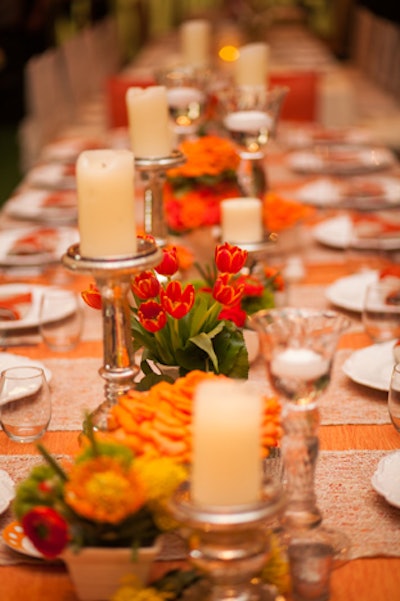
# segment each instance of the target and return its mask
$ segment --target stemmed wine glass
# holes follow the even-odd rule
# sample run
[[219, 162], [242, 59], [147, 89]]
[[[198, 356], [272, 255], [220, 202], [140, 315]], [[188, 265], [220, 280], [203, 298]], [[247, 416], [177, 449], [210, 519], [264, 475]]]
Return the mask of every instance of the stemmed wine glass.
[[241, 161], [239, 173], [239, 182], [246, 196], [255, 197], [263, 197], [268, 187], [266, 171], [264, 166], [265, 150], [271, 138], [275, 135], [281, 107], [289, 88], [282, 86], [277, 86], [269, 89], [265, 86], [238, 86], [230, 85], [218, 91], [218, 98], [221, 111], [222, 125], [232, 140], [237, 146]]
[[319, 447], [318, 431], [319, 421], [318, 401], [330, 383], [333, 360], [340, 334], [349, 326], [349, 320], [342, 315], [333, 311], [320, 311], [308, 309], [284, 308], [257, 312], [250, 319], [250, 324], [259, 334], [261, 352], [264, 359], [271, 384], [283, 401], [282, 412], [282, 424], [284, 432], [282, 440], [282, 456], [287, 500], [282, 522], [289, 539], [301, 532], [309, 534], [315, 532], [320, 537], [324, 533], [324, 540], [329, 540], [336, 557], [343, 559], [348, 546], [347, 537], [341, 533], [322, 527], [322, 515], [317, 503], [315, 491], [315, 471]]
[[155, 72], [155, 78], [158, 84], [165, 86], [166, 90], [168, 107], [173, 129], [178, 143], [188, 138], [195, 136], [200, 126], [204, 122], [208, 99], [208, 70], [190, 65], [179, 65], [177, 66], [161, 68]]

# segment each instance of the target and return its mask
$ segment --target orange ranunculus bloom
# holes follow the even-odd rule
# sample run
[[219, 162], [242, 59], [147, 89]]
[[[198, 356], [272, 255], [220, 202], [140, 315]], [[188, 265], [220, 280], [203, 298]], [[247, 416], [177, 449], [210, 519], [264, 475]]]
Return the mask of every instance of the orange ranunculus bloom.
[[167, 317], [165, 312], [160, 304], [154, 301], [150, 300], [141, 304], [137, 314], [140, 322], [146, 330], [154, 333], [164, 328], [167, 322]]
[[97, 309], [102, 309], [102, 301], [100, 293], [98, 289], [94, 284], [90, 284], [88, 289], [82, 291], [81, 296], [86, 304], [92, 308]]
[[161, 275], [168, 276], [174, 275], [177, 271], [179, 267], [179, 263], [177, 255], [176, 247], [163, 248], [163, 258], [161, 262], [154, 270]]
[[213, 298], [220, 303], [229, 307], [239, 302], [243, 296], [244, 290], [244, 284], [235, 287], [230, 284], [230, 275], [227, 273], [223, 273], [218, 276], [214, 284], [212, 292]]
[[197, 178], [207, 175], [212, 176], [216, 176], [228, 171], [233, 171], [237, 169], [240, 159], [233, 143], [227, 139], [211, 135], [207, 135], [194, 140], [186, 140], [179, 146], [187, 160], [182, 166], [168, 171], [168, 178]]
[[79, 515], [88, 519], [113, 524], [117, 524], [140, 508], [146, 501], [144, 489], [141, 480], [132, 468], [124, 468], [118, 460], [109, 456], [98, 456], [84, 462], [74, 465], [69, 474], [69, 478], [65, 486], [65, 502]]
[[193, 284], [187, 284], [183, 290], [182, 285], [180, 281], [172, 281], [166, 286], [165, 290], [161, 290], [161, 301], [163, 309], [174, 318], [180, 319], [186, 315], [193, 306], [195, 298], [195, 290]]
[[315, 212], [314, 208], [303, 204], [295, 200], [285, 198], [274, 192], [269, 192], [264, 196], [263, 209], [263, 217], [265, 226], [268, 231], [274, 232], [278, 232], [291, 227], [297, 223], [312, 216]]
[[225, 242], [225, 243], [216, 247], [215, 254], [215, 260], [218, 270], [223, 273], [237, 274], [242, 269], [247, 259], [248, 253], [247, 251], [242, 249], [237, 246]]
[[264, 289], [263, 283], [256, 276], [249, 274], [243, 274], [238, 277], [235, 282], [235, 286], [238, 285], [244, 284], [244, 296], [251, 297], [258, 297], [262, 296]]
[[147, 300], [158, 296], [160, 289], [160, 284], [157, 278], [152, 271], [146, 271], [139, 274], [135, 277], [131, 283], [131, 288], [134, 294], [142, 300]]

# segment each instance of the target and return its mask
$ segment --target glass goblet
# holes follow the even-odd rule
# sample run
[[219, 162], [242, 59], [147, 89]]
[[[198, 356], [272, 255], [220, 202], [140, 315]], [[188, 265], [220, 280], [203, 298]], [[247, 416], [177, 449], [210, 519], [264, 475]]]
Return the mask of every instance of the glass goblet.
[[[333, 311], [320, 311], [308, 309], [284, 308], [257, 312], [250, 319], [250, 325], [258, 331], [261, 351], [271, 384], [282, 400], [282, 423], [284, 434], [282, 440], [282, 456], [287, 502], [283, 517], [283, 525], [289, 536], [294, 532], [322, 527], [322, 515], [317, 503], [315, 491], [315, 471], [319, 448], [318, 428], [319, 424], [318, 400], [330, 384], [332, 365], [339, 337], [349, 324], [349, 320], [342, 315]], [[329, 530], [336, 556], [343, 554], [348, 545], [347, 539]]]
[[265, 158], [265, 150], [271, 138], [275, 135], [281, 107], [289, 88], [279, 86], [269, 89], [265, 86], [228, 86], [218, 92], [218, 99], [221, 110], [222, 124], [225, 130], [236, 145], [241, 159], [241, 165], [239, 171], [239, 182], [245, 195], [255, 197], [262, 197], [268, 189], [266, 170], [263, 163]]
[[173, 129], [177, 137], [178, 143], [195, 135], [204, 120], [208, 100], [207, 85], [207, 70], [188, 65], [180, 65], [182, 66], [168, 67], [156, 71], [155, 77], [158, 84], [165, 86], [170, 117], [173, 125]]
[[374, 343], [378, 343], [400, 338], [400, 285], [397, 281], [393, 281], [379, 281], [368, 286], [365, 293], [362, 314], [362, 321], [366, 332], [370, 337]]
[[396, 363], [393, 368], [393, 369], [389, 386], [388, 401], [388, 408], [391, 421], [396, 430], [400, 433], [400, 364]]
[[43, 436], [47, 429], [51, 416], [51, 394], [44, 370], [39, 367], [27, 365], [11, 367], [1, 372], [0, 377], [0, 423], [4, 431], [9, 438], [17, 442], [32, 442]]

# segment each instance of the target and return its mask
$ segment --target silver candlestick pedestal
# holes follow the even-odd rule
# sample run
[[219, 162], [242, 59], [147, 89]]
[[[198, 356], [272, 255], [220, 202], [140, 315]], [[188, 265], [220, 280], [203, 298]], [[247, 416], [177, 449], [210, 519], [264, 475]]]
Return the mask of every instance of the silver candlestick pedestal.
[[229, 507], [201, 506], [191, 501], [189, 483], [184, 483], [178, 490], [170, 502], [170, 510], [175, 519], [182, 524], [183, 535], [188, 539], [190, 560], [206, 577], [209, 584], [208, 597], [214, 601], [272, 601], [271, 589], [260, 581], [259, 575], [267, 560], [270, 552], [269, 538], [271, 530], [284, 507], [284, 498], [279, 485], [271, 480], [265, 480], [261, 499], [251, 504]]
[[162, 253], [156, 243], [148, 239], [137, 238], [137, 253], [133, 256], [121, 257], [106, 259], [93, 259], [85, 257], [80, 254], [79, 243], [70, 247], [62, 259], [63, 264], [72, 271], [79, 273], [93, 275], [101, 295], [102, 303], [103, 335], [103, 367], [98, 371], [105, 380], [105, 401], [93, 412], [92, 417], [93, 426], [97, 429], [103, 430], [107, 428], [107, 419], [110, 408], [115, 405], [119, 397], [133, 387], [135, 376], [140, 372], [135, 363], [131, 327], [131, 314], [128, 296], [131, 277], [135, 274], [155, 266], [162, 261]]
[[169, 156], [152, 158], [135, 158], [135, 167], [141, 174], [142, 179], [145, 183], [144, 200], [144, 228], [147, 235], [153, 236], [158, 246], [162, 248], [168, 243], [168, 227], [165, 213], [163, 195], [163, 189], [166, 179], [166, 171], [173, 168], [177, 167], [186, 161], [186, 157], [178, 150], [174, 150]]

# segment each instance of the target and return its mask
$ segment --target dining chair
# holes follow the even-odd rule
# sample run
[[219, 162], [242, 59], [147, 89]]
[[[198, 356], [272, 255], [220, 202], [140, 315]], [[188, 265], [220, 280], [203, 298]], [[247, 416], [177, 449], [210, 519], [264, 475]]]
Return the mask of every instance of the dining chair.
[[287, 86], [289, 90], [281, 109], [280, 120], [285, 121], [312, 122], [316, 121], [318, 116], [318, 92], [320, 76], [318, 72], [314, 70], [295, 70], [291, 71], [272, 71], [269, 75], [269, 81], [270, 87], [277, 86]]

